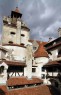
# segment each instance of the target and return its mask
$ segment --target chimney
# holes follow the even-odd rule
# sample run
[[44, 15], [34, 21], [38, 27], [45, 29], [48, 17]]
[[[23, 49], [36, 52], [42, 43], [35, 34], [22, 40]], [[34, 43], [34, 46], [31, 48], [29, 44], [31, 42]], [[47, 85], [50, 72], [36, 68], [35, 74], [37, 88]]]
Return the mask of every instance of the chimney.
[[60, 38], [61, 36], [61, 28], [59, 26], [58, 32]]

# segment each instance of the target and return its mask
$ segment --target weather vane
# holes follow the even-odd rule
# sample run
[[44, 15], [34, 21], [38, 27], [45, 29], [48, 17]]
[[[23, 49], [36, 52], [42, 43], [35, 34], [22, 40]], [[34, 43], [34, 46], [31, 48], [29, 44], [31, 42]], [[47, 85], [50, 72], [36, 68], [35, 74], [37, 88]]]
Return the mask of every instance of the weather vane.
[[19, 0], [16, 0], [17, 4], [16, 8], [17, 7], [19, 6], [19, 5], [18, 1], [19, 3]]

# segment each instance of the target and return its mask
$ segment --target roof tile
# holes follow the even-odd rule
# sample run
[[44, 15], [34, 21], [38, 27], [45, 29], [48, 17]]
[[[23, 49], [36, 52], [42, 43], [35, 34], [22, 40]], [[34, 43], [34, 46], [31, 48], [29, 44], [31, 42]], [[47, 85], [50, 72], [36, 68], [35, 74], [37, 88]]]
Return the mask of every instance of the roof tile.
[[39, 47], [37, 51], [34, 53], [34, 57], [36, 58], [41, 57], [48, 57], [48, 54], [43, 45], [43, 43], [39, 43]]
[[40, 80], [42, 79], [36, 78], [29, 79], [25, 77], [19, 77], [21, 78], [18, 77], [14, 78], [16, 77], [8, 79], [7, 84], [8, 86], [12, 86], [15, 85], [13, 86], [18, 85], [22, 85], [29, 84], [42, 83], [44, 81]]

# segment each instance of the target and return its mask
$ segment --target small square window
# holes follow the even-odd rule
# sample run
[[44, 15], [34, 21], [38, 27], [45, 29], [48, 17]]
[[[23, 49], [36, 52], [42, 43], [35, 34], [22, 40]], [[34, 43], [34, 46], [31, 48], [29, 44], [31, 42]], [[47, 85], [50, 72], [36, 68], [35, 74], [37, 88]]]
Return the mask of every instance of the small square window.
[[36, 72], [36, 68], [32, 68], [32, 72]]
[[22, 34], [20, 35], [24, 37], [26, 35]]
[[33, 47], [34, 50], [36, 50], [36, 47]]
[[42, 74], [42, 79], [45, 79], [45, 74]]
[[42, 68], [43, 73], [45, 70], [45, 68]]

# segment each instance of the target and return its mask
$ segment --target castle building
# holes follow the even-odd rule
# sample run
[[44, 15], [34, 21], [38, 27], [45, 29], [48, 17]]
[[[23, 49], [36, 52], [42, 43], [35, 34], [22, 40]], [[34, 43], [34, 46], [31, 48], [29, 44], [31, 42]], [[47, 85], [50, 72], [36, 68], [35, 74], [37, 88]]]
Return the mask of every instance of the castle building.
[[[51, 86], [47, 86], [46, 83], [47, 83], [46, 74], [46, 69], [43, 69], [43, 66], [47, 64], [48, 64], [51, 59], [53, 60], [53, 57], [49, 54], [53, 52], [54, 51], [49, 51], [44, 48], [49, 45], [48, 44], [47, 42], [44, 42], [32, 40], [28, 39], [30, 38], [29, 36], [30, 30], [26, 24], [24, 22], [21, 17], [22, 17], [22, 15], [19, 11], [18, 7], [15, 7], [17, 8], [13, 11], [11, 11], [11, 15], [10, 17], [8, 16], [9, 17], [4, 16], [3, 20], [3, 24], [2, 41], [2, 45], [0, 47], [0, 91], [1, 95], [43, 95], [41, 94], [46, 95], [52, 95], [49, 89], [50, 87], [51, 89]], [[57, 92], [53, 95], [58, 95]], [[57, 56], [57, 51], [55, 52], [56, 54]], [[56, 45], [55, 42], [54, 45]], [[46, 90], [47, 94], [45, 92]], [[43, 93], [42, 91], [43, 88]], [[60, 38], [59, 39], [60, 41]]]

